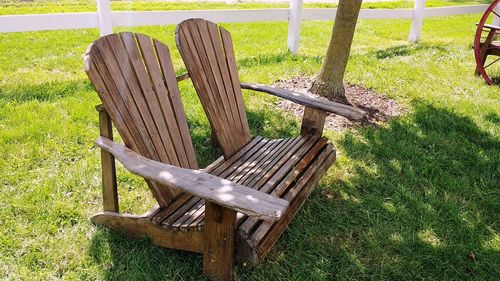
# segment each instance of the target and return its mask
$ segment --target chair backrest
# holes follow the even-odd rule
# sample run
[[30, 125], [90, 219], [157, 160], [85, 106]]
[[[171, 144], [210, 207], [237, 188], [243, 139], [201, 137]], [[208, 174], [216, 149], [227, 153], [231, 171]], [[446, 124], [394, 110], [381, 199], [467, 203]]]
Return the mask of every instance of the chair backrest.
[[[185, 168], [198, 169], [194, 150], [178, 89], [177, 83], [168, 47], [160, 42], [145, 35], [125, 32], [101, 37], [88, 47], [85, 56], [85, 69], [103, 104], [127, 147], [148, 158], [165, 163]], [[181, 195], [180, 192], [167, 187], [163, 187], [153, 182], [148, 182], [153, 194], [162, 207]]]
[[251, 138], [243, 101], [234, 53], [230, 33], [226, 30], [209, 21], [202, 19], [190, 19], [178, 24], [176, 31], [176, 42], [182, 58], [187, 68], [188, 72], [209, 120], [210, 124], [225, 157], [229, 157], [249, 142]]

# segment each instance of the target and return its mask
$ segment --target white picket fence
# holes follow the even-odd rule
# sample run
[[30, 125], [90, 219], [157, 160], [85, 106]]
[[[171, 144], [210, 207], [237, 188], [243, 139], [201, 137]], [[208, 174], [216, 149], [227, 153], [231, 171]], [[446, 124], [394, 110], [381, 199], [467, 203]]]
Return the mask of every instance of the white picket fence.
[[[188, 10], [166, 11], [141, 11], [113, 12], [110, 7], [110, 0], [97, 0], [97, 12], [15, 15], [0, 16], [0, 32], [17, 32], [90, 28], [99, 28], [101, 36], [112, 33], [112, 28], [120, 26], [133, 26], [156, 25], [177, 24], [188, 18], [204, 18], [216, 22], [248, 22], [271, 21], [289, 21], [288, 36], [288, 47], [293, 53], [297, 53], [299, 44], [300, 32], [300, 24], [302, 20], [335, 20], [336, 9], [318, 8], [302, 9], [302, 0], [290, 0], [290, 9], [285, 9], [231, 10]], [[415, 0], [414, 9], [361, 9], [358, 19], [412, 19], [409, 37], [409, 41], [414, 42], [418, 41], [422, 32], [423, 18], [428, 17], [483, 13], [489, 5], [477, 5], [431, 8], [425, 8], [425, 0]]]

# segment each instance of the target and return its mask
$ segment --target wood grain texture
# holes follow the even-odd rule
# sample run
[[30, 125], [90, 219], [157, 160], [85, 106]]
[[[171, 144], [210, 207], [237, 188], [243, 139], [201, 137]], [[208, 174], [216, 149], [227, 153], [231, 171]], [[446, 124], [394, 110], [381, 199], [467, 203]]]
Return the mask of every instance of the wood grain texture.
[[354, 120], [362, 120], [365, 116], [367, 114], [363, 111], [354, 107], [330, 101], [317, 99], [312, 97], [307, 96], [300, 93], [294, 92], [284, 89], [263, 85], [259, 84], [255, 84], [241, 83], [241, 88], [266, 93], [285, 99], [289, 100], [302, 105], [321, 110], [328, 112], [337, 114], [348, 118]]
[[[311, 178], [305, 177], [301, 177], [296, 184], [290, 186], [284, 197], [287, 201], [292, 202], [298, 199], [297, 195], [301, 193], [306, 186], [310, 179]], [[260, 243], [268, 231], [271, 227], [273, 223], [268, 223], [263, 221], [259, 227], [254, 230], [250, 238], [254, 243]], [[316, 161], [318, 166], [319, 166], [332, 155], [332, 162], [335, 157], [331, 146], [325, 146], [325, 152], [320, 154], [319, 155]], [[305, 175], [317, 176], [319, 178], [323, 175], [326, 170], [321, 170], [316, 167], [314, 170], [312, 165], [309, 169], [305, 170]], [[304, 201], [309, 194], [310, 193], [303, 193]], [[313, 190], [311, 186], [308, 192]], [[296, 207], [300, 209], [300, 206]]]
[[169, 217], [180, 208], [186, 204], [188, 200], [192, 199], [192, 195], [188, 194], [183, 194], [178, 198], [166, 207], [161, 209], [152, 219], [153, 222], [157, 224], [161, 224], [165, 219]]
[[[124, 33], [102, 37], [86, 51], [85, 68], [102, 101], [101, 134], [96, 143], [102, 149], [104, 167], [103, 186], [113, 186], [114, 167], [109, 166], [113, 157], [120, 161], [127, 170], [146, 179], [159, 205], [143, 216], [103, 212], [93, 217], [92, 221], [135, 236], [150, 236], [154, 245], [202, 253], [204, 273], [215, 279], [230, 280], [235, 252], [238, 260], [248, 262], [261, 261], [278, 239], [313, 189], [335, 159], [335, 149], [321, 135], [327, 111], [362, 120], [364, 112], [347, 106], [306, 97], [266, 86], [240, 84], [230, 33], [211, 22], [199, 18], [182, 22], [176, 29], [176, 40], [189, 75], [175, 76], [168, 48], [158, 41], [141, 34]], [[259, 137], [251, 139], [241, 92], [242, 88], [266, 92], [306, 105], [300, 137], [270, 140]], [[196, 159], [178, 89], [176, 84], [189, 76], [193, 82], [208, 118], [214, 135], [223, 152], [223, 156], [203, 170], [198, 170]], [[126, 146], [111, 141], [111, 118]], [[105, 196], [105, 209], [116, 210], [111, 193]]]
[[165, 229], [152, 223], [148, 217], [144, 216], [139, 216], [127, 214], [120, 214], [112, 212], [103, 212], [95, 215], [91, 218], [91, 221], [96, 224], [105, 226], [110, 229], [120, 232], [124, 232], [133, 237], [141, 238], [145, 236], [149, 237], [154, 245], [169, 248], [183, 250], [192, 252], [201, 253], [204, 251], [204, 241], [205, 237], [203, 232], [185, 232], [173, 231]]
[[297, 194], [295, 194], [295, 200], [292, 201], [290, 209], [286, 213], [284, 218], [277, 223], [272, 225], [265, 223], [263, 224], [262, 229], [265, 235], [265, 238], [259, 240], [259, 244], [257, 247], [257, 260], [262, 261], [273, 246], [296, 214], [314, 188], [335, 160], [335, 154], [328, 154], [324, 162], [315, 169], [308, 170], [308, 178], [301, 179], [303, 184], [297, 186]]
[[[178, 89], [177, 82], [171, 61], [168, 48], [160, 42], [145, 35], [126, 32], [101, 37], [88, 48], [85, 55], [85, 69], [104, 106], [108, 111], [118, 131], [127, 147], [147, 158], [185, 168], [198, 169], [197, 163]], [[156, 199], [161, 207], [165, 207], [183, 194], [178, 191], [151, 181], [147, 181]]]
[[[86, 53], [85, 60], [85, 69], [101, 100], [111, 116], [116, 127], [126, 145], [134, 149], [144, 155], [150, 155], [151, 151], [145, 143], [139, 132], [138, 127], [141, 127], [133, 121], [131, 113], [126, 106], [132, 106], [129, 99], [123, 95], [125, 91], [120, 91], [110, 74], [113, 70], [117, 72], [115, 63], [110, 66], [106, 65], [99, 50], [95, 45], [101, 45], [107, 43], [102, 41], [97, 41], [89, 47]], [[163, 192], [156, 183], [147, 181], [155, 198], [161, 206], [166, 206], [171, 200], [171, 192]]]
[[303, 174], [283, 197], [291, 201], [290, 206], [281, 220], [275, 223], [260, 222], [258, 226], [253, 228], [251, 232], [247, 233], [242, 232], [238, 232], [237, 251], [237, 260], [252, 263], [257, 263], [263, 260], [272, 247], [277, 241], [286, 228], [307, 198], [315, 186], [331, 165], [335, 160], [335, 153], [331, 146], [327, 146], [317, 157], [306, 169]]
[[[309, 164], [308, 159], [312, 159], [317, 156], [318, 151], [326, 144], [326, 141], [309, 138], [302, 144], [300, 148], [295, 149], [294, 155], [284, 161], [280, 161], [280, 164], [276, 171], [268, 181], [263, 182], [261, 187], [258, 189], [262, 192], [269, 193], [277, 197], [282, 196], [283, 192], [290, 187], [293, 183], [308, 166]], [[242, 217], [240, 226], [239, 226], [238, 231], [240, 235], [247, 237], [250, 232], [259, 222], [260, 220], [249, 217]]]
[[[117, 187], [116, 172], [115, 161], [114, 156], [110, 153], [106, 151], [101, 149], [101, 159], [103, 199], [103, 210], [113, 212], [119, 212], [119, 208]], [[113, 141], [113, 130], [112, 125], [111, 118], [105, 109], [103, 108], [98, 110], [99, 114], [99, 121], [100, 135], [109, 139]]]
[[[308, 135], [308, 136], [279, 140], [267, 140], [257, 137], [253, 140], [239, 152], [229, 159], [214, 165], [210, 172], [252, 188], [272, 195], [276, 197], [282, 197], [290, 202], [294, 202], [297, 197], [304, 201], [309, 193], [302, 194], [302, 189], [307, 187], [309, 192], [313, 187], [306, 185], [308, 178], [303, 175], [308, 174], [313, 175], [317, 172], [319, 178], [325, 171], [321, 165], [326, 169], [332, 164], [321, 159], [327, 159], [329, 154], [334, 159], [333, 146], [329, 145], [326, 139]], [[277, 239], [286, 228], [286, 223], [276, 224], [272, 223], [264, 224], [262, 220], [254, 217], [249, 217], [241, 213], [237, 213], [236, 225], [237, 239], [237, 259], [244, 262], [254, 263], [262, 260], [268, 249], [262, 252], [258, 246], [266, 239]], [[163, 221], [163, 227], [185, 231], [204, 231], [206, 222], [205, 213], [205, 201], [193, 199], [192, 203], [186, 204], [182, 210]], [[292, 219], [299, 206], [294, 213], [289, 213], [288, 222]], [[275, 233], [269, 237], [268, 233]], [[263, 245], [272, 245], [267, 242]]]
[[[244, 106], [242, 93], [239, 84], [240, 82], [236, 63], [236, 59], [234, 54], [234, 50], [230, 33], [225, 29], [223, 27], [219, 27], [224, 53], [226, 58], [226, 62], [234, 93], [234, 97], [236, 104], [240, 117], [242, 124], [242, 128], [245, 135], [250, 135], [249, 128], [246, 120], [247, 120], [246, 114]], [[212, 27], [216, 24], [211, 23]]]
[[190, 78], [188, 73], [184, 73], [176, 77], [177, 82], [180, 82], [186, 80]]
[[189, 19], [178, 25], [176, 31], [176, 42], [181, 55], [210, 123], [218, 144], [221, 148], [225, 157], [230, 157], [248, 143], [251, 139], [246, 115], [242, 99], [238, 75], [235, 63], [233, 49], [227, 34], [214, 23], [201, 19]]
[[[261, 137], [256, 137], [242, 149], [227, 161], [222, 158], [220, 158], [203, 170], [213, 175], [221, 177], [222, 173], [229, 171], [225, 178], [231, 180], [240, 173], [238, 171], [239, 164], [235, 163], [237, 162], [241, 164], [245, 162], [240, 162], [241, 159], [247, 159], [245, 155], [249, 154], [252, 155], [256, 153], [254, 149], [263, 143]], [[191, 207], [179, 211], [184, 212], [193, 213], [193, 216], [198, 216], [191, 220], [191, 216], [186, 221], [185, 217], [177, 213], [173, 213], [170, 217], [164, 219], [162, 223], [163, 227], [170, 228], [174, 227], [183, 231], [199, 231], [203, 230], [205, 221], [204, 206], [204, 199], [200, 199], [197, 201], [189, 203]], [[179, 224], [179, 223], [182, 219], [183, 223]], [[202, 205], [200, 209], [198, 204]]]
[[286, 152], [293, 148], [300, 139], [296, 138], [292, 138], [284, 141], [278, 142], [271, 151], [267, 151], [260, 156], [256, 161], [257, 163], [250, 166], [254, 166], [250, 169], [247, 169], [246, 173], [238, 178], [238, 182], [246, 186], [254, 186], [250, 183], [254, 183], [258, 180], [262, 180], [273, 174], [272, 173], [272, 168], [276, 162], [282, 159]]
[[[207, 172], [220, 177], [224, 174], [224, 178], [258, 190], [257, 186], [246, 184], [244, 183], [257, 178], [262, 181], [265, 176], [270, 174], [275, 168], [280, 167], [282, 162], [286, 161], [283, 155], [286, 150], [287, 155], [291, 155], [296, 147], [302, 145], [303, 137], [282, 140], [264, 141], [261, 137], [257, 137], [225, 163], [220, 163], [218, 161], [206, 168]], [[203, 229], [204, 223], [204, 200], [199, 199], [198, 202], [194, 201], [187, 204], [167, 218], [159, 216], [157, 219], [162, 221], [163, 227], [185, 231], [199, 231]], [[268, 151], [270, 144], [279, 148]], [[238, 222], [242, 218], [241, 213], [238, 213]], [[269, 169], [271, 164], [274, 169]], [[231, 161], [237, 158], [237, 161]], [[171, 203], [176, 205], [177, 202]], [[167, 211], [162, 212], [167, 214]]]
[[206, 202], [205, 207], [205, 220], [206, 220], [204, 232], [205, 238], [205, 244], [203, 258], [203, 270], [205, 274], [216, 280], [222, 280], [224, 281], [232, 279], [232, 273], [234, 249], [236, 213], [235, 211], [210, 202]]
[[[167, 116], [164, 118], [173, 118], [178, 123], [169, 127], [169, 132], [178, 131], [178, 138], [180, 135], [180, 143], [177, 141], [176, 151], [182, 152], [182, 148], [184, 149], [184, 153], [189, 163], [189, 168], [194, 169], [198, 169], [198, 166], [194, 149], [187, 125], [187, 122], [183, 106], [177, 84], [177, 79], [174, 80], [175, 74], [168, 47], [157, 40], [153, 39], [155, 49], [157, 53], [157, 57], [164, 75], [165, 85], [167, 87], [168, 93], [167, 99], [163, 101], [166, 109], [167, 100], [169, 101], [173, 111], [173, 115]], [[166, 97], [159, 97], [159, 100], [164, 99]], [[187, 168], [185, 165], [181, 167]]]
[[122, 145], [105, 138], [101, 137], [96, 141], [96, 145], [108, 151], [114, 155], [116, 159], [120, 161], [126, 169], [133, 173], [162, 184], [196, 196], [248, 215], [253, 216], [268, 220], [277, 220], [286, 209], [288, 205], [287, 201], [279, 199], [267, 194], [206, 173], [202, 171], [198, 171], [181, 168], [145, 158]]
[[301, 135], [307, 135], [320, 136], [322, 135], [325, 122], [327, 114], [325, 111], [310, 107], [306, 106], [303, 113], [301, 129]]

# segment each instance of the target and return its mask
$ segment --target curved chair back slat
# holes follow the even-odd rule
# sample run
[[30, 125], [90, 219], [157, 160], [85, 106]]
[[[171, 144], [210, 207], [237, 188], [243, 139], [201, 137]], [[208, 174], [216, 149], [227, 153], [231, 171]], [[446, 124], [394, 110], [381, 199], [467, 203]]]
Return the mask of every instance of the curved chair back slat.
[[[160, 42], [145, 35], [125, 32], [101, 37], [88, 48], [85, 57], [85, 69], [103, 104], [127, 147], [150, 159], [185, 168], [198, 169], [195, 155], [172, 64], [168, 47]], [[155, 197], [161, 206], [165, 206], [178, 197], [181, 193], [168, 187], [160, 186], [152, 181], [148, 183]]]
[[226, 158], [231, 156], [249, 142], [251, 138], [243, 101], [230, 33], [223, 28], [203, 19], [188, 19], [177, 26], [176, 35], [177, 45], [202, 104], [218, 142]]

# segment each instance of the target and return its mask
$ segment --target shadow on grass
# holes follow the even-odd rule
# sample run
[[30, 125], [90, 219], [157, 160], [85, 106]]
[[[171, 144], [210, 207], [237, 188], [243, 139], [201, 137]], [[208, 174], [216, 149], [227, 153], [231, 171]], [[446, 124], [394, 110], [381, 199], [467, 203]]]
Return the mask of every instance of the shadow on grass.
[[419, 44], [407, 44], [398, 46], [390, 47], [385, 49], [379, 50], [375, 52], [375, 56], [379, 59], [384, 59], [402, 56], [409, 56], [421, 51], [427, 51], [434, 50], [440, 52], [446, 52], [447, 50], [445, 46], [438, 45], [425, 43], [421, 43]]
[[102, 268], [104, 280], [208, 280], [202, 276], [202, 256], [198, 254], [162, 248], [153, 246], [148, 239], [133, 239], [123, 234], [110, 231], [99, 226], [96, 233], [92, 238], [89, 250], [89, 257]]
[[489, 78], [493, 81], [494, 85], [492, 86], [500, 87], [500, 75], [494, 75], [496, 76], [492, 76]]
[[201, 121], [197, 119], [188, 120], [190, 130], [190, 134], [195, 150], [196, 157], [199, 165], [199, 167], [205, 167], [214, 161], [220, 156], [222, 155], [222, 151], [218, 146], [213, 144], [211, 140], [211, 130], [208, 124]]
[[284, 138], [293, 137], [298, 135], [298, 126], [295, 118], [288, 118], [281, 114], [274, 111], [264, 110], [259, 110], [257, 111], [247, 111], [247, 116], [252, 135], [257, 136], [261, 136], [270, 139], [279, 139]]
[[[331, 169], [321, 188], [316, 190], [272, 255], [272, 262], [284, 266], [290, 275], [306, 278], [305, 272], [315, 272], [318, 277], [313, 280], [341, 279], [424, 280], [492, 280], [500, 275], [498, 243], [500, 203], [500, 141], [477, 127], [471, 119], [428, 104], [416, 103], [414, 112], [407, 117], [393, 120], [388, 126], [361, 129], [355, 134], [348, 134], [336, 143], [341, 153], [350, 159], [341, 170], [337, 166]], [[256, 272], [262, 272], [272, 269], [268, 268]]]
[[299, 55], [288, 53], [281, 53], [277, 54], [261, 54], [247, 58], [243, 58], [238, 60], [238, 67], [251, 67], [261, 65], [273, 65], [285, 62], [297, 62], [312, 61], [316, 64], [320, 65], [322, 62], [322, 57], [318, 56], [313, 56]]
[[[344, 135], [337, 143], [341, 154], [350, 160], [332, 168], [320, 187], [312, 195], [270, 255], [265, 263], [252, 268], [237, 266], [236, 273], [241, 280], [298, 280], [367, 279], [400, 280], [416, 279], [455, 280], [494, 280], [499, 274], [500, 254], [498, 250], [500, 171], [500, 141], [477, 127], [471, 119], [428, 104], [416, 103], [414, 112], [406, 117], [393, 120], [385, 127], [360, 129], [357, 133]], [[172, 279], [197, 280], [202, 279], [202, 256], [154, 247], [145, 240], [135, 240], [99, 229], [92, 239], [90, 255], [97, 264], [104, 268], [106, 280], [134, 279], [139, 280]], [[256, 129], [262, 117], [249, 113], [250, 119], [256, 120], [251, 130]]]
[[494, 124], [499, 125], [500, 125], [500, 116], [497, 115], [492, 113], [488, 113], [490, 114], [486, 114], [484, 117], [485, 120], [489, 121]]

